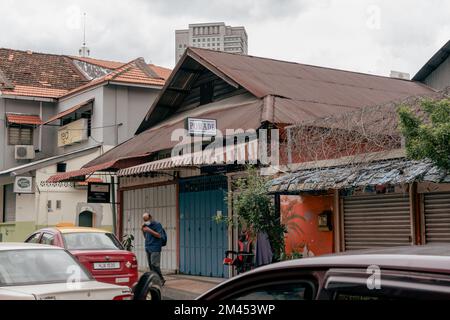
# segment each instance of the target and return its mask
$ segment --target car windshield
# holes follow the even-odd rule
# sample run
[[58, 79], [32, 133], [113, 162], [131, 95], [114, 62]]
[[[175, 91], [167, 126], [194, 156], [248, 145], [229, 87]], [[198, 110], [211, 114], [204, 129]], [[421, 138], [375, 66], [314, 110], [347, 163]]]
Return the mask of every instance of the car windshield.
[[110, 233], [104, 233], [87, 232], [83, 233], [71, 233], [63, 234], [66, 249], [71, 250], [122, 250], [122, 246], [114, 235]]
[[26, 250], [0, 251], [0, 287], [5, 286], [36, 285], [36, 284], [84, 282], [91, 280], [89, 276], [73, 257], [63, 250], [50, 250], [40, 249], [38, 250]]

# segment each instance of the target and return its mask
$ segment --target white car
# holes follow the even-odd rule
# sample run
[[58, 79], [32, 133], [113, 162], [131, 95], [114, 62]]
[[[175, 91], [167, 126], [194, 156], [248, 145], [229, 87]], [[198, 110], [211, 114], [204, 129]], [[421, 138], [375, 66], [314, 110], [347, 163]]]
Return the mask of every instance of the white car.
[[131, 300], [133, 296], [131, 289], [127, 287], [97, 282], [89, 273], [70, 253], [59, 247], [30, 244], [16, 244], [0, 243], [0, 300]]

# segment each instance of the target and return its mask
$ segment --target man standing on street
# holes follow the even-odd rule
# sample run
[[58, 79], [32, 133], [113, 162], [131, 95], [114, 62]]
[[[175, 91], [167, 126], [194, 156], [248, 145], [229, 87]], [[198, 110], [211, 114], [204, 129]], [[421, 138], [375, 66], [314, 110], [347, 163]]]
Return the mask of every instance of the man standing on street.
[[150, 270], [157, 273], [161, 279], [164, 286], [165, 280], [161, 272], [160, 266], [162, 246], [162, 237], [163, 229], [162, 225], [158, 222], [153, 220], [152, 215], [146, 212], [143, 216], [144, 221], [144, 225], [142, 227], [142, 231], [144, 232], [145, 242], [145, 247], [148, 259]]

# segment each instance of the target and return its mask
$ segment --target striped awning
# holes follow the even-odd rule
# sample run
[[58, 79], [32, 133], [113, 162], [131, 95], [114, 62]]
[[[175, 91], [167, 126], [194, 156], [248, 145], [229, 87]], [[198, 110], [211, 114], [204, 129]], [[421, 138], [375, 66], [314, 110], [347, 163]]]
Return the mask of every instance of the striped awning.
[[256, 164], [258, 159], [258, 143], [255, 141], [228, 148], [223, 148], [218, 153], [217, 149], [208, 149], [201, 152], [194, 153], [163, 159], [128, 168], [117, 171], [117, 176], [130, 176], [153, 172], [185, 168], [208, 166], [212, 165], [243, 164]]

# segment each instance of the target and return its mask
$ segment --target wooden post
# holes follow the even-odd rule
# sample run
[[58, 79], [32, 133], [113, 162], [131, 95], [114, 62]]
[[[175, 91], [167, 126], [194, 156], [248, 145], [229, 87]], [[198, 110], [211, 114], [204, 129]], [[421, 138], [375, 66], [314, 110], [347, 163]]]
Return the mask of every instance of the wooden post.
[[333, 207], [334, 211], [333, 218], [334, 216], [333, 223], [334, 245], [334, 249], [335, 253], [338, 253], [342, 251], [341, 248], [342, 248], [341, 243], [342, 238], [341, 237], [341, 227], [342, 229], [341, 222], [341, 209], [339, 195], [339, 190], [334, 190], [334, 203]]
[[416, 229], [417, 231], [416, 221], [417, 223], [416, 216], [416, 185], [417, 184], [413, 183], [409, 185], [409, 203], [410, 207], [411, 233], [411, 245], [415, 245], [417, 242], [417, 234]]
[[[232, 184], [232, 177], [231, 175], [227, 175], [227, 196], [228, 218], [230, 222], [233, 217], [233, 203], [232, 199], [233, 195]], [[233, 251], [234, 249], [234, 239], [233, 224], [228, 225], [228, 250]], [[228, 269], [229, 278], [231, 278], [234, 276], [233, 272], [233, 268], [229, 267]]]

